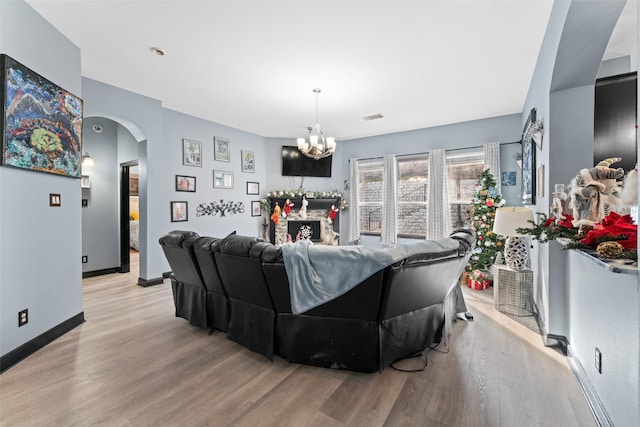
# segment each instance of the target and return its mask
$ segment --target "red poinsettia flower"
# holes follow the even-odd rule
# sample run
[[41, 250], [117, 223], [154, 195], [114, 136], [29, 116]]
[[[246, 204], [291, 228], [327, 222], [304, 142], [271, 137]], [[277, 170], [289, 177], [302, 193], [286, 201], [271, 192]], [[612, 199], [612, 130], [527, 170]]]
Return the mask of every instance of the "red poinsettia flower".
[[573, 216], [569, 214], [567, 214], [566, 216], [565, 214], [565, 219], [560, 221], [558, 224], [559, 225], [569, 229], [574, 228], [573, 224]]
[[633, 249], [637, 248], [637, 225], [632, 223], [631, 215], [626, 215], [622, 216], [614, 212], [612, 212], [591, 230], [586, 235], [580, 242], [591, 247], [596, 248], [599, 243], [605, 238], [609, 236], [615, 238], [621, 238], [621, 240], [615, 240], [619, 243], [626, 249]]

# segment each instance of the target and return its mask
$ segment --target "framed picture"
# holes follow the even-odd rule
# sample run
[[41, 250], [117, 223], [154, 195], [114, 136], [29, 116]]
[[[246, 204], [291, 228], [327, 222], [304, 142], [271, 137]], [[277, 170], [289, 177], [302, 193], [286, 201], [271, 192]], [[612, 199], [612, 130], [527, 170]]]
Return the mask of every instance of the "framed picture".
[[315, 193], [313, 192], [306, 192], [305, 197], [305, 198], [310, 199], [314, 199], [315, 197]]
[[259, 183], [257, 182], [248, 182], [246, 184], [247, 186], [246, 190], [246, 194], [251, 195], [258, 195], [259, 193]]
[[251, 204], [251, 215], [252, 217], [256, 217], [261, 216], [261, 206], [260, 201], [252, 201]]
[[83, 103], [81, 99], [56, 85], [3, 53], [0, 57], [0, 63], [2, 104], [0, 106], [3, 128], [1, 165], [81, 179]]
[[187, 192], [196, 192], [196, 176], [191, 176], [175, 175], [176, 179], [175, 188], [176, 191]]
[[188, 203], [185, 201], [170, 201], [171, 207], [171, 222], [183, 222], [188, 221]]
[[254, 152], [242, 150], [241, 153], [241, 162], [242, 172], [246, 172], [253, 173], [255, 172], [255, 156]]
[[501, 185], [504, 186], [515, 186], [516, 184], [516, 172], [514, 171], [509, 171], [507, 172], [502, 172], [501, 175]]
[[187, 166], [202, 166], [202, 143], [198, 141], [183, 139], [183, 164]]
[[230, 143], [229, 139], [218, 137], [214, 137], [214, 160], [219, 161], [230, 162]]
[[522, 203], [525, 205], [530, 205], [535, 204], [536, 190], [536, 178], [535, 174], [536, 162], [536, 147], [531, 135], [526, 133], [526, 131], [536, 119], [536, 109], [533, 107], [529, 115], [523, 131], [521, 144], [522, 154]]
[[225, 171], [213, 170], [213, 187], [216, 188], [230, 189], [234, 187], [233, 180], [233, 172]]
[[89, 188], [91, 187], [90, 176], [88, 175], [82, 175], [81, 178], [81, 188]]

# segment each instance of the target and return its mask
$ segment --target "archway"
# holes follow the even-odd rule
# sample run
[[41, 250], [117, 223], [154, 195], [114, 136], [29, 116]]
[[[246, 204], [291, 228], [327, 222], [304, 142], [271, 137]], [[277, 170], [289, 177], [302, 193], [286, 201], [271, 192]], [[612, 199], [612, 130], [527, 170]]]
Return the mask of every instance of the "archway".
[[[86, 171], [90, 178], [91, 184], [89, 188], [83, 188], [82, 238], [83, 258], [87, 263], [83, 265], [83, 277], [115, 272], [125, 273], [130, 271], [129, 251], [131, 246], [139, 252], [140, 258], [144, 257], [145, 245], [132, 245], [129, 237], [132, 212], [128, 209], [130, 205], [143, 207], [146, 202], [145, 192], [146, 176], [146, 167], [139, 167], [137, 185], [133, 192], [130, 184], [129, 169], [140, 162], [139, 146], [145, 139], [139, 128], [125, 119], [104, 115], [92, 115], [84, 117], [84, 132], [83, 151], [89, 153], [94, 160], [94, 166]], [[137, 218], [135, 222], [136, 228], [146, 222], [145, 215], [140, 215], [140, 209], [135, 209]], [[139, 277], [141, 272], [137, 268], [132, 273]], [[123, 180], [123, 169], [128, 173]], [[135, 203], [130, 203], [131, 198], [135, 199]]]

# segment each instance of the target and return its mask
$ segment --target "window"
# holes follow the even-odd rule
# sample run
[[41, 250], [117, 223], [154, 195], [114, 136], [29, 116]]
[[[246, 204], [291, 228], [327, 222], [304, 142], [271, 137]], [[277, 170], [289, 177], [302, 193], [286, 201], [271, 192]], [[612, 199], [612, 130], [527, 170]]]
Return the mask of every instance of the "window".
[[485, 168], [483, 160], [483, 153], [481, 147], [480, 149], [458, 150], [447, 153], [447, 160], [448, 192], [451, 217], [451, 225], [453, 229], [470, 225], [469, 220], [469, 213], [471, 202], [479, 176]]
[[360, 230], [362, 234], [380, 234], [382, 221], [383, 162], [377, 159], [376, 161], [358, 162], [358, 176], [359, 218]]
[[405, 237], [417, 237], [424, 238], [426, 235], [426, 225], [428, 186], [428, 158], [426, 153], [418, 156], [407, 156], [397, 158], [397, 215], [398, 235]]
[[[429, 172], [428, 153], [397, 157], [397, 174], [396, 178], [397, 206], [396, 212], [397, 216], [398, 236], [410, 238], [424, 238], [427, 233], [427, 204], [429, 184]], [[467, 149], [447, 152], [447, 180], [452, 229], [469, 225], [469, 211], [478, 177], [484, 169], [482, 148]], [[359, 161], [358, 166], [358, 190], [359, 200], [358, 215], [361, 234], [376, 235], [381, 234], [383, 191], [383, 163], [381, 159], [367, 161]]]

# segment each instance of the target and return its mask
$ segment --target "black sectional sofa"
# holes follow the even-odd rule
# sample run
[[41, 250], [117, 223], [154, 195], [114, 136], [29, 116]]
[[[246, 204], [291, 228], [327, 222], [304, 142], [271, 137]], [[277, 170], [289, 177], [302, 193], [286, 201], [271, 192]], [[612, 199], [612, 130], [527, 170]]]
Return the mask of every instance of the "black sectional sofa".
[[[442, 248], [408, 256], [380, 269], [343, 294], [306, 311], [295, 314], [292, 309], [289, 279], [281, 248], [252, 237], [232, 235], [223, 238], [201, 237], [190, 231], [173, 231], [159, 239], [172, 271], [172, 288], [177, 317], [182, 317], [195, 326], [224, 331], [229, 338], [271, 359], [276, 354], [291, 362], [365, 372], [381, 371], [397, 360], [420, 351], [447, 338], [456, 313], [466, 311], [458, 281], [471, 254], [475, 239], [472, 230], [460, 229], [440, 241]], [[333, 247], [337, 252], [346, 247]]]

